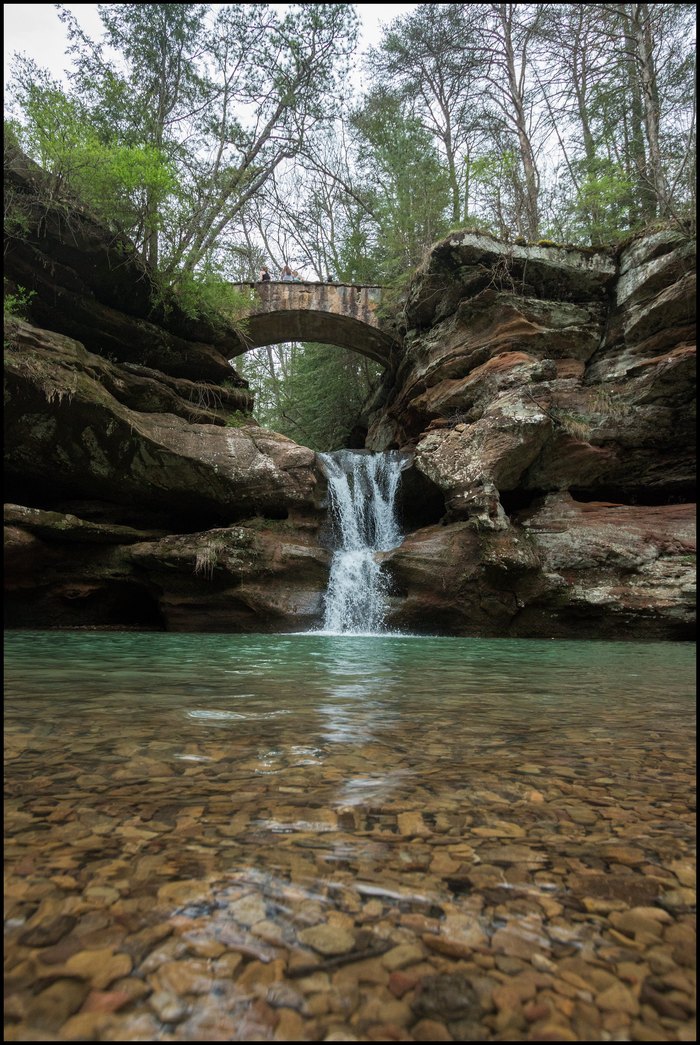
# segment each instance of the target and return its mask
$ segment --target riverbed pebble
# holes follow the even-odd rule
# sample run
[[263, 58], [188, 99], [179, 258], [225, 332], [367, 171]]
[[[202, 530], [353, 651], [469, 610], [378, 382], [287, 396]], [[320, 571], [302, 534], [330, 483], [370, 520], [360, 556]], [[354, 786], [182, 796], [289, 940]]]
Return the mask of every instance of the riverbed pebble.
[[630, 717], [609, 743], [608, 710], [591, 730], [569, 725], [553, 751], [545, 720], [515, 728], [508, 718], [476, 738], [452, 719], [396, 732], [380, 724], [366, 743], [345, 736], [330, 742], [311, 729], [291, 741], [273, 718], [265, 734], [242, 732], [225, 745], [218, 730], [188, 735], [178, 759], [155, 723], [149, 731], [124, 723], [119, 737], [100, 717], [60, 745], [49, 733], [9, 730], [6, 820], [6, 1040], [547, 1041], [695, 1041], [695, 877], [691, 731], [666, 731], [662, 713], [641, 725]]

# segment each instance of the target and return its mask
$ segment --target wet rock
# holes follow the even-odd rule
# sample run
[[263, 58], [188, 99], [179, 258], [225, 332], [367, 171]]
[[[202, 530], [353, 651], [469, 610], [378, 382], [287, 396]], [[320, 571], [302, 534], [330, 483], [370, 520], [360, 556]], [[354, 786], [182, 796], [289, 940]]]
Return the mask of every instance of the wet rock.
[[265, 919], [266, 915], [266, 907], [264, 902], [260, 896], [252, 894], [239, 899], [230, 905], [230, 912], [233, 919], [242, 925], [249, 927]]
[[108, 1013], [117, 1011], [139, 996], [132, 991], [123, 989], [108, 991], [91, 991], [86, 998], [81, 1011], [85, 1013]]
[[420, 976], [402, 971], [394, 971], [389, 975], [388, 985], [389, 989], [394, 996], [401, 999], [407, 992], [414, 990], [420, 980]]
[[659, 901], [667, 910], [681, 910], [692, 909], [696, 903], [696, 893], [694, 889], [686, 888], [680, 888], [664, 892]]
[[70, 975], [89, 980], [94, 988], [99, 990], [107, 987], [115, 980], [129, 975], [132, 967], [132, 961], [129, 955], [122, 953], [114, 953], [111, 948], [101, 948], [88, 951], [81, 951], [70, 957], [65, 964], [65, 970]]
[[578, 893], [591, 898], [609, 898], [615, 900], [621, 900], [633, 906], [642, 906], [657, 898], [663, 890], [661, 884], [658, 880], [633, 876], [612, 874], [606, 875], [591, 874], [583, 876], [575, 875], [571, 876], [571, 887]]
[[55, 944], [73, 930], [78, 921], [74, 915], [62, 915], [47, 923], [35, 926], [23, 933], [18, 941], [25, 946], [41, 948], [48, 947]]
[[391, 972], [402, 969], [415, 964], [423, 960], [424, 954], [423, 950], [418, 946], [414, 944], [404, 944], [393, 948], [383, 955], [381, 959], [382, 966]]
[[422, 934], [422, 941], [430, 950], [453, 957], [469, 957], [474, 949], [484, 947], [487, 943], [486, 933], [478, 918], [467, 914], [450, 914], [445, 919], [440, 928], [439, 934], [426, 933]]
[[33, 1000], [31, 1006], [31, 1019], [38, 1025], [55, 1031], [72, 1015], [80, 1008], [88, 993], [88, 986], [76, 979], [61, 978], [56, 980], [37, 995]]
[[149, 1003], [160, 1020], [165, 1023], [179, 1023], [186, 1017], [188, 1010], [187, 1005], [175, 995], [162, 991], [158, 991], [150, 996]]
[[535, 1041], [575, 1041], [580, 1040], [576, 1034], [571, 1028], [560, 1023], [552, 1022], [543, 1022], [545, 1023], [535, 1025], [528, 1036], [528, 1040]]
[[633, 1016], [638, 1014], [639, 1010], [639, 1003], [630, 990], [621, 983], [615, 983], [595, 997], [596, 1004], [601, 1010], [610, 1011], [617, 1013], [627, 1013]]
[[183, 960], [163, 963], [149, 978], [149, 983], [162, 994], [177, 997], [183, 994], [206, 994], [211, 990], [212, 980], [212, 973], [209, 965], [206, 961]]
[[296, 935], [300, 943], [311, 948], [321, 954], [330, 956], [344, 954], [352, 950], [355, 944], [355, 938], [352, 933], [339, 927], [328, 924], [322, 924], [302, 930]]
[[658, 937], [662, 936], [664, 924], [671, 920], [665, 911], [658, 908], [637, 907], [625, 912], [612, 912], [609, 916], [609, 923], [624, 932], [633, 934], [640, 933], [647, 933]]
[[454, 1041], [452, 1035], [444, 1023], [434, 1019], [424, 1018], [414, 1024], [411, 1029], [411, 1033], [414, 1040], [421, 1042]]
[[414, 1012], [420, 1017], [435, 1018], [440, 1017], [446, 1020], [478, 1015], [480, 1010], [477, 995], [467, 978], [456, 974], [446, 974], [423, 978], [419, 985], [416, 997], [411, 1006]]

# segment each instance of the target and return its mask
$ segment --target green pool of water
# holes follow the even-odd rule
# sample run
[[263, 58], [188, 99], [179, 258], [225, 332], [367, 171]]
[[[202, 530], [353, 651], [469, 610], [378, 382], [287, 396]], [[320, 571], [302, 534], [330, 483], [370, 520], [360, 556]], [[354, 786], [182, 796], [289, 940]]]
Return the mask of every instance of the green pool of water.
[[[648, 962], [656, 937], [629, 951], [606, 920], [622, 908], [656, 907], [674, 926], [685, 918], [694, 823], [691, 810], [695, 653], [693, 645], [321, 635], [246, 636], [70, 632], [13, 632], [5, 640], [7, 983], [12, 1034], [42, 1027], [67, 1038], [85, 1029], [105, 1040], [235, 1040], [319, 1040], [351, 1030], [359, 1040], [377, 1040], [377, 1013], [384, 1005], [407, 1035], [422, 1015], [417, 993], [396, 997], [388, 987], [390, 967], [374, 969], [367, 984], [351, 982], [354, 969], [397, 946], [407, 947], [415, 974], [511, 977], [533, 968], [554, 978], [560, 963], [581, 960], [626, 980], [629, 961]], [[604, 1007], [580, 1026], [564, 1012], [570, 1032], [598, 1041], [630, 1028], [631, 1012], [613, 1027]], [[476, 1021], [481, 1041], [503, 1033], [503, 1017], [487, 1004]], [[125, 1000], [113, 1012], [94, 1014], [106, 989]], [[335, 939], [327, 954], [307, 930], [320, 926]], [[50, 985], [57, 980], [71, 985], [58, 1008]], [[306, 992], [303, 1005], [290, 1002], [292, 988]]]

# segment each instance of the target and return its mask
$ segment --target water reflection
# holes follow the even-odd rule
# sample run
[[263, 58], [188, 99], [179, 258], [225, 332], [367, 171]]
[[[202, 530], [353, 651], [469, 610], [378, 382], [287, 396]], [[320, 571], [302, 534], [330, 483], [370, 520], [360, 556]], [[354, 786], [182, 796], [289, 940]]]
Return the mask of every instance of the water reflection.
[[[349, 1033], [362, 1040], [381, 1040], [377, 1012], [393, 1011], [401, 1033], [413, 1035], [417, 987], [398, 999], [388, 986], [394, 960], [425, 978], [457, 970], [494, 990], [520, 976], [550, 977], [546, 987], [532, 980], [533, 1006], [545, 1006], [589, 973], [628, 991], [632, 964], [665, 966], [677, 992], [685, 974], [674, 958], [689, 906], [694, 823], [690, 809], [694, 649], [689, 646], [318, 636], [203, 636], [25, 633], [8, 636], [6, 647], [6, 944], [11, 1032], [32, 1041], [32, 1012], [44, 1012], [41, 1032], [98, 1040], [246, 1040], [242, 1039], [318, 1040]], [[631, 1012], [611, 1030], [605, 1011], [587, 1002], [586, 1017], [557, 1009], [570, 1041], [632, 1036]], [[650, 932], [626, 939], [616, 915], [639, 909], [657, 911], [659, 932], [676, 931], [676, 943]], [[128, 991], [134, 998], [87, 1029], [86, 993]], [[76, 1012], [55, 1016], [45, 969], [76, 992]], [[504, 1041], [499, 1007], [489, 1002], [468, 1033]], [[634, 1016], [636, 1041], [657, 1033], [650, 1005]], [[547, 1023], [521, 1016], [515, 1032], [548, 1037]], [[687, 1034], [683, 1021], [667, 1016], [666, 1034]], [[351, 979], [363, 967], [374, 980]], [[454, 1022], [451, 1037], [466, 1033]]]
[[357, 805], [379, 805], [391, 797], [404, 785], [411, 775], [408, 771], [402, 770], [388, 771], [375, 774], [353, 776], [344, 781], [335, 794], [335, 804], [341, 807]]

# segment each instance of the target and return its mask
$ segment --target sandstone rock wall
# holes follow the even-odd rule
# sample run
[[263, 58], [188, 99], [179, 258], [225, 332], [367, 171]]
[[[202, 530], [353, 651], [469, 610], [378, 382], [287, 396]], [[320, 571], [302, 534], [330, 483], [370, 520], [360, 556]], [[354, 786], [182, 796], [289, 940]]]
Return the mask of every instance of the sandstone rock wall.
[[173, 299], [165, 307], [133, 249], [80, 208], [52, 198], [44, 172], [12, 149], [4, 167], [10, 233], [6, 240], [6, 291], [33, 292], [26, 319], [5, 316], [5, 612], [9, 627], [115, 627], [241, 630], [290, 629], [319, 616], [328, 554], [314, 541], [323, 513], [324, 483], [313, 452], [259, 426], [250, 415], [253, 395], [227, 358], [240, 346], [237, 332], [188, 318]]
[[[408, 536], [400, 548], [384, 555], [393, 585], [389, 625], [410, 630], [472, 635], [689, 639], [694, 619], [694, 249], [688, 238], [667, 228], [632, 242], [616, 255], [543, 246], [508, 246], [472, 233], [455, 234], [434, 249], [394, 320], [404, 339], [376, 395], [367, 442], [369, 449], [406, 448], [414, 452], [414, 466], [404, 474], [402, 512]], [[37, 203], [42, 173], [20, 156], [10, 155], [6, 187], [29, 223], [9, 236], [6, 253], [7, 285], [35, 291], [27, 321], [10, 318], [5, 325], [6, 624], [11, 627], [122, 627], [233, 631], [298, 630], [319, 624], [330, 559], [322, 538], [326, 484], [312, 451], [255, 425], [248, 388], [226, 359], [238, 335], [194, 323], [176, 308], [156, 304], [145, 270], [133, 253], [86, 214]]]
[[549, 247], [508, 246], [472, 233], [455, 234], [438, 247], [412, 282], [404, 303], [405, 344], [378, 394], [367, 443], [376, 450], [398, 446], [415, 452], [415, 467], [442, 491], [447, 509], [441, 525], [412, 535], [390, 558], [396, 584], [392, 624], [421, 629], [421, 621], [433, 620], [438, 630], [475, 634], [691, 637], [694, 608], [695, 398], [695, 243], [679, 231], [664, 229], [631, 242], [616, 255]]

